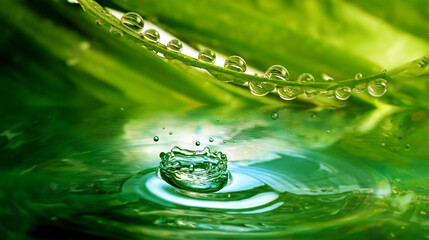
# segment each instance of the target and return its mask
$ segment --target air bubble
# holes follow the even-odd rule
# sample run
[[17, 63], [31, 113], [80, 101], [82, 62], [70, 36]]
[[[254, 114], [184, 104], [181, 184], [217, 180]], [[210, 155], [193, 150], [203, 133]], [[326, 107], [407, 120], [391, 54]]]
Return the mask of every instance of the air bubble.
[[173, 132], [171, 131], [170, 130], [169, 135], [173, 135]]
[[296, 86], [288, 86], [286, 87], [277, 89], [277, 94], [278, 92], [279, 97], [285, 100], [292, 100], [296, 98], [301, 92], [301, 88]]
[[158, 136], [154, 136], [153, 140], [156, 142], [160, 141], [159, 140], [159, 137]]
[[247, 66], [245, 60], [239, 56], [231, 56], [226, 59], [224, 64], [224, 68], [235, 71], [241, 72], [245, 72], [247, 68]]
[[382, 78], [378, 78], [378, 79], [373, 80], [368, 83], [368, 91], [372, 96], [376, 97], [380, 97], [384, 95], [386, 93], [387, 89], [387, 84], [386, 86], [387, 81], [386, 80]]
[[285, 81], [289, 80], [289, 73], [286, 68], [280, 65], [273, 65], [266, 70], [264, 77], [267, 78], [281, 80]]
[[209, 142], [214, 142], [214, 140], [211, 136], [209, 139]]
[[154, 29], [150, 29], [146, 30], [143, 34], [144, 38], [149, 41], [153, 43], [158, 43], [160, 39], [160, 35], [158, 31]]
[[177, 39], [173, 39], [168, 42], [167, 47], [170, 51], [177, 52], [181, 52], [183, 48], [183, 44]]
[[198, 141], [196, 141], [195, 144], [196, 146], [200, 146], [200, 142]]
[[212, 64], [214, 63], [216, 59], [216, 55], [212, 50], [208, 49], [204, 49], [199, 52], [198, 59], [201, 61]]
[[169, 184], [175, 187], [194, 192], [214, 192], [220, 190], [229, 182], [230, 174], [227, 168], [227, 159], [226, 155], [220, 152], [211, 152], [208, 146], [201, 151], [195, 151], [183, 149], [175, 146], [169, 153], [160, 153], [161, 162], [158, 169], [158, 176], [160, 177]]
[[129, 13], [124, 14], [121, 19], [121, 23], [126, 27], [134, 31], [136, 31], [138, 32], [142, 30], [144, 26], [144, 21], [142, 17], [138, 14], [133, 12], [129, 12]]
[[335, 89], [335, 94], [336, 98], [340, 100], [344, 100], [348, 99], [351, 95], [351, 91], [350, 87], [344, 86], [346, 87], [339, 87]]

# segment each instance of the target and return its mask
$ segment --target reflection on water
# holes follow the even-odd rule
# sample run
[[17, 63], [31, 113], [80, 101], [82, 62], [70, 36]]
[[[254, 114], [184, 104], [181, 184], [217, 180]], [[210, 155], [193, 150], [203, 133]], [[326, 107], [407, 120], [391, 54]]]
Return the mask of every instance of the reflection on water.
[[[423, 141], [429, 129], [425, 119], [413, 117], [417, 113], [385, 111], [376, 115], [370, 110], [334, 110], [312, 111], [254, 108], [249, 109], [205, 108], [185, 110], [160, 111], [142, 108], [102, 109], [46, 108], [15, 110], [0, 120], [0, 151], [2, 160], [0, 201], [2, 205], [0, 230], [2, 239], [51, 238], [67, 236], [72, 239], [107, 237], [115, 239], [140, 239], [144, 236], [162, 238], [200, 238], [209, 234], [213, 238], [231, 237], [258, 238], [283, 238], [288, 235], [310, 238], [316, 234], [323, 239], [341, 238], [333, 233], [341, 230], [343, 238], [405, 238], [412, 236], [417, 239], [427, 239], [429, 206], [427, 144]], [[222, 190], [210, 193], [197, 193], [175, 188], [156, 176], [156, 169], [160, 163], [159, 154], [177, 146], [201, 150], [206, 146], [225, 153], [228, 157], [232, 180]], [[272, 112], [278, 113], [278, 118], [272, 119]], [[201, 141], [201, 146], [195, 146], [195, 141]]]

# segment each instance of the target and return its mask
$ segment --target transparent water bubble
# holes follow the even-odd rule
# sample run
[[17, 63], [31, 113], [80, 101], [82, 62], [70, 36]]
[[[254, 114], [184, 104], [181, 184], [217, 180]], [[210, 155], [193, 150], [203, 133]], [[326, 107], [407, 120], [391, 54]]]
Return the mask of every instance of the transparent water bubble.
[[170, 51], [177, 52], [181, 52], [183, 48], [183, 44], [177, 39], [173, 39], [168, 42], [167, 47]]
[[144, 21], [142, 17], [138, 14], [133, 12], [129, 12], [129, 13], [124, 14], [121, 19], [121, 23], [126, 27], [134, 31], [136, 31], [138, 32], [142, 30], [144, 26]]
[[200, 146], [200, 142], [198, 141], [196, 141], [195, 144], [196, 146]]
[[211, 136], [209, 139], [209, 142], [214, 142], [214, 140]]
[[289, 73], [286, 68], [280, 65], [273, 65], [267, 69], [264, 76], [267, 78], [275, 79], [279, 80], [283, 80], [285, 81], [289, 80]]
[[149, 41], [154, 43], [158, 43], [160, 39], [160, 35], [158, 31], [154, 29], [150, 29], [146, 30], [143, 34], [144, 38]]
[[116, 37], [123, 37], [124, 34], [121, 30], [114, 27], [111, 27], [109, 30], [112, 35]]
[[271, 119], [276, 120], [279, 118], [279, 114], [276, 112], [272, 112], [271, 115]]
[[387, 82], [386, 80], [382, 78], [378, 78], [378, 79], [373, 80], [368, 83], [368, 91], [372, 96], [376, 97], [380, 97], [384, 95], [386, 93], [387, 89]]
[[249, 88], [252, 94], [256, 95], [257, 96], [264, 96], [268, 94], [268, 93], [272, 91], [276, 88], [276, 84], [268, 82], [250, 82], [249, 84]]
[[247, 65], [244, 59], [239, 56], [231, 56], [226, 59], [224, 64], [224, 68], [235, 71], [241, 72], [245, 72], [247, 68]]
[[214, 63], [216, 59], [216, 55], [212, 50], [208, 49], [204, 49], [199, 52], [198, 59], [201, 61], [212, 64]]
[[159, 137], [158, 136], [154, 136], [153, 140], [156, 142], [160, 141], [159, 140]]
[[173, 132], [171, 131], [170, 130], [169, 135], [173, 135]]
[[285, 100], [292, 100], [296, 98], [301, 92], [301, 88], [296, 86], [288, 86], [286, 87], [277, 89], [277, 94], [278, 92], [279, 97]]
[[205, 147], [202, 151], [195, 151], [183, 149], [176, 146], [169, 152], [160, 154], [161, 162], [158, 169], [158, 176], [171, 185], [183, 189], [194, 192], [214, 192], [220, 190], [229, 182], [230, 174], [227, 168], [227, 156], [220, 152], [211, 152], [209, 148]]
[[339, 87], [335, 89], [335, 94], [336, 98], [340, 100], [344, 100], [348, 99], [351, 95], [351, 91], [350, 87], [346, 86], [342, 87]]

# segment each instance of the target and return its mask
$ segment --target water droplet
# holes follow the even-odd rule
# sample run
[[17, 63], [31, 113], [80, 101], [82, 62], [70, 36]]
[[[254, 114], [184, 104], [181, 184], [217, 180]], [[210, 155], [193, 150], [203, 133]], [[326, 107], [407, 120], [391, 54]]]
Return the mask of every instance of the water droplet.
[[228, 141], [224, 140], [223, 139], [223, 143], [226, 143]]
[[329, 99], [335, 98], [335, 94], [334, 90], [328, 90], [324, 92], [324, 95]]
[[211, 136], [209, 139], [209, 142], [214, 142], [214, 140]]
[[200, 142], [198, 141], [196, 141], [195, 145], [198, 146], [200, 146]]
[[110, 30], [109, 30], [112, 35], [116, 37], [123, 37], [124, 34], [123, 33], [121, 30], [114, 27], [111, 27]]
[[247, 68], [247, 67], [246, 63], [244, 59], [238, 56], [231, 56], [226, 59], [224, 64], [224, 68], [235, 71], [241, 72], [245, 72]]
[[272, 112], [271, 115], [271, 119], [276, 120], [279, 118], [279, 114], [276, 112]]
[[154, 43], [158, 43], [160, 39], [160, 35], [158, 31], [154, 29], [150, 29], [146, 30], [143, 34], [144, 38], [149, 41]]
[[382, 78], [378, 78], [378, 79], [373, 80], [368, 83], [368, 91], [371, 95], [375, 97], [379, 97], [383, 96], [386, 92], [387, 91], [387, 87], [386, 85], [387, 81], [386, 80]]
[[156, 142], [160, 141], [159, 140], [159, 137], [158, 136], [154, 136], [153, 140]]
[[289, 80], [289, 73], [286, 68], [280, 65], [273, 65], [266, 70], [264, 77], [273, 79], [282, 80], [286, 81]]
[[183, 48], [183, 44], [177, 39], [173, 39], [168, 42], [167, 47], [170, 51], [177, 52], [181, 52]]
[[362, 73], [357, 73], [354, 78], [356, 80], [358, 80], [362, 78], [363, 77]]
[[330, 76], [325, 73], [322, 73], [321, 75], [323, 80], [324, 79], [326, 81], [333, 81], [334, 79]]
[[336, 98], [340, 100], [344, 100], [348, 99], [351, 95], [351, 91], [350, 87], [344, 86], [346, 87], [339, 87], [335, 89], [335, 94]]
[[405, 147], [406, 150], [410, 149], [411, 145], [410, 147], [410, 144], [406, 144]]
[[[310, 74], [308, 73], [304, 73], [300, 75], [297, 80], [299, 84], [300, 83], [314, 83], [315, 81], [314, 77]], [[304, 96], [306, 96], [308, 98], [313, 98], [320, 92], [316, 89], [311, 87], [305, 87], [307, 88], [303, 88]]]
[[367, 83], [365, 82], [361, 82], [363, 83], [356, 84], [354, 88], [353, 87], [353, 91], [357, 93], [361, 93], [365, 91], [366, 89], [367, 91]]
[[268, 93], [272, 91], [276, 88], [276, 84], [268, 82], [250, 82], [249, 84], [249, 88], [252, 94], [256, 95], [257, 96], [264, 96], [268, 94]]
[[326, 129], [326, 133], [329, 134], [332, 132], [328, 129], [327, 131]]
[[170, 130], [169, 135], [173, 135], [173, 132], [171, 131]]
[[288, 86], [286, 87], [277, 89], [277, 94], [278, 92], [279, 97], [285, 100], [292, 100], [296, 98], [301, 92], [301, 88], [300, 87], [292, 86]]
[[95, 21], [96, 25], [100, 27], [104, 25], [102, 21], [98, 19]]
[[175, 147], [169, 153], [160, 153], [161, 162], [158, 171], [158, 176], [160, 177], [169, 184], [175, 187], [194, 192], [214, 192], [223, 188], [228, 182], [230, 174], [227, 168], [226, 159], [227, 161], [226, 155], [222, 153], [211, 152], [209, 148], [205, 148], [201, 151], [194, 151], [182, 149]]
[[216, 59], [216, 55], [212, 50], [208, 49], [204, 49], [199, 52], [198, 59], [201, 61], [212, 64], [214, 63]]
[[300, 75], [297, 80], [299, 84], [300, 83], [314, 83], [315, 81], [314, 77], [310, 74], [308, 73], [304, 73]]
[[129, 13], [124, 14], [121, 19], [121, 24], [130, 29], [138, 32], [142, 30], [144, 26], [144, 21], [142, 17], [138, 14], [133, 12], [129, 12]]

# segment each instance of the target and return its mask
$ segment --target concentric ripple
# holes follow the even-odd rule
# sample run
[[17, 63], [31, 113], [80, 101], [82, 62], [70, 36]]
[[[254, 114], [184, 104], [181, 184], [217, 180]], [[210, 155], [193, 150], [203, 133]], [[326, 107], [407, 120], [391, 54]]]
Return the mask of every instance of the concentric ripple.
[[156, 168], [145, 170], [128, 179], [122, 186], [122, 195], [127, 202], [139, 201], [144, 205], [150, 205], [152, 210], [146, 210], [142, 205], [138, 218], [155, 219], [152, 223], [156, 226], [162, 226], [165, 231], [179, 228], [183, 230], [198, 229], [215, 230], [233, 232], [283, 232], [292, 228], [294, 232], [337, 225], [345, 222], [362, 220], [377, 213], [372, 206], [382, 203], [390, 193], [390, 185], [386, 180], [370, 170], [331, 159], [283, 156], [282, 158], [268, 162], [244, 166], [237, 164], [230, 164], [230, 170], [232, 179], [228, 185], [218, 192], [206, 193], [193, 192], [176, 188], [168, 184], [156, 175]]

